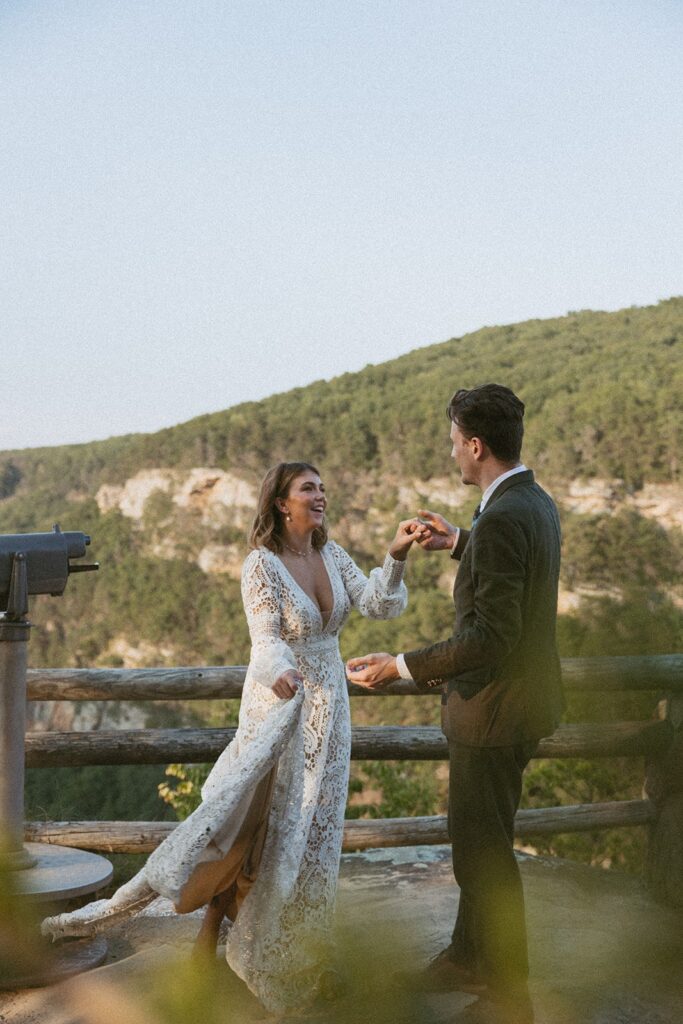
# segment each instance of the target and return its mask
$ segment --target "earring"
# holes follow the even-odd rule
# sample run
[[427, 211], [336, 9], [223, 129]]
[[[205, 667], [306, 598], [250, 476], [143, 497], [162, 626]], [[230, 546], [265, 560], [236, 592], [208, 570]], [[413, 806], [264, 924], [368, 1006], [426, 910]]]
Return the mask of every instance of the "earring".
[[287, 512], [286, 515], [286, 520], [289, 522], [293, 521], [292, 520], [292, 516], [290, 512]]

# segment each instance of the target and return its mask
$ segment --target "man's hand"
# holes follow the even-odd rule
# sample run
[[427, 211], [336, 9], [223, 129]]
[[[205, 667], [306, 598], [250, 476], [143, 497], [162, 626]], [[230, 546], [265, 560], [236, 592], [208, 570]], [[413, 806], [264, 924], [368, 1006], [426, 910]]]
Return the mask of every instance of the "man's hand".
[[287, 670], [277, 679], [272, 688], [276, 696], [282, 699], [291, 699], [296, 693], [300, 685], [303, 685], [303, 678], [300, 673], [294, 670]]
[[418, 515], [426, 524], [425, 532], [416, 539], [422, 549], [427, 551], [446, 550], [451, 550], [453, 545], [455, 536], [458, 528], [449, 523], [442, 515], [423, 509], [418, 509]]
[[348, 678], [353, 682], [372, 690], [381, 690], [390, 682], [400, 677], [396, 667], [396, 659], [392, 654], [384, 653], [374, 653], [361, 657], [352, 658], [347, 661], [346, 667]]
[[429, 529], [415, 518], [407, 520], [401, 521], [398, 525], [396, 533], [390, 545], [389, 550], [390, 555], [395, 559], [399, 561], [404, 561], [413, 542], [419, 542], [429, 533]]

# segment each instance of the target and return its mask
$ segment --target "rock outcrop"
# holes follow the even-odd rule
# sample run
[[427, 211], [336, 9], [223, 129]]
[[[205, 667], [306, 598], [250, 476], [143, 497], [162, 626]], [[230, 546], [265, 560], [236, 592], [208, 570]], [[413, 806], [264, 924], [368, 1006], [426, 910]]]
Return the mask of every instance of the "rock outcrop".
[[187, 471], [163, 468], [141, 470], [122, 485], [102, 484], [96, 495], [96, 501], [102, 514], [116, 507], [127, 517], [136, 520], [142, 519], [147, 501], [156, 492], [168, 493], [176, 506], [196, 512], [207, 525], [224, 521], [223, 511], [229, 508], [236, 526], [244, 526], [256, 506], [256, 492], [249, 482], [231, 473], [215, 468], [197, 467]]

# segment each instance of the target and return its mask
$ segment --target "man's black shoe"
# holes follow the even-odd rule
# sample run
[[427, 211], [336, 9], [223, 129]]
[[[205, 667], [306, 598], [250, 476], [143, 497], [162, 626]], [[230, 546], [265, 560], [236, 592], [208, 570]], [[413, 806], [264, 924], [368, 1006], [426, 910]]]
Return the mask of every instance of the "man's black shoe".
[[534, 1024], [534, 1016], [532, 1004], [527, 990], [523, 987], [517, 991], [501, 993], [489, 987], [481, 996], [477, 1002], [467, 1007], [456, 1016], [454, 1024]]
[[479, 995], [487, 991], [487, 985], [472, 968], [451, 959], [449, 947], [436, 954], [422, 970], [409, 972], [401, 972], [397, 979], [401, 984], [413, 991], [434, 992], [461, 991], [472, 994]]

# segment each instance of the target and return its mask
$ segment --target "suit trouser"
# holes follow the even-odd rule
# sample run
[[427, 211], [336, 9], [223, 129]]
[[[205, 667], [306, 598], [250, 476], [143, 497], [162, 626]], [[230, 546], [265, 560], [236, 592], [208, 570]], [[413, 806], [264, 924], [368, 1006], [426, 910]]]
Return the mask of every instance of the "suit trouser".
[[537, 746], [536, 742], [504, 747], [473, 747], [449, 741], [450, 769], [449, 794], [449, 833], [451, 837], [454, 875], [461, 891], [458, 913], [451, 944], [452, 958], [473, 969], [486, 980], [490, 987], [503, 993], [525, 988], [528, 975], [528, 958], [523, 889], [518, 865], [513, 851], [514, 819], [521, 795], [523, 772]]

